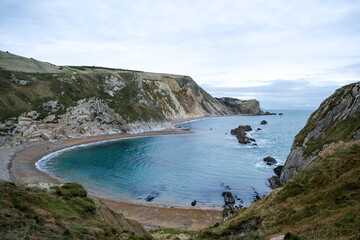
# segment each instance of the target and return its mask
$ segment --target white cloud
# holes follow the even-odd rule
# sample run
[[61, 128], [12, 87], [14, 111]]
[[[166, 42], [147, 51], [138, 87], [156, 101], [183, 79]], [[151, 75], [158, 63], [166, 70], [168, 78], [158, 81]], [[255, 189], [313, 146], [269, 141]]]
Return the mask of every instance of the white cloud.
[[[157, 72], [166, 72], [190, 75], [202, 86], [211, 86], [219, 90], [223, 87], [239, 88], [268, 86], [276, 81], [285, 83], [290, 80], [304, 79], [304, 84], [310, 82], [315, 87], [322, 87], [340, 85], [360, 79], [360, 71], [342, 68], [360, 63], [360, 29], [357, 23], [360, 22], [360, 1], [333, 1], [323, 0], [283, 1], [279, 0], [269, 1], [262, 0], [250, 1], [189, 1], [117, 1], [113, 0], [103, 1], [50, 1], [30, 0], [18, 1], [2, 0], [0, 11], [2, 18], [0, 22], [0, 49], [58, 64], [77, 65], [97, 65]], [[240, 96], [240, 92], [233, 95]]]

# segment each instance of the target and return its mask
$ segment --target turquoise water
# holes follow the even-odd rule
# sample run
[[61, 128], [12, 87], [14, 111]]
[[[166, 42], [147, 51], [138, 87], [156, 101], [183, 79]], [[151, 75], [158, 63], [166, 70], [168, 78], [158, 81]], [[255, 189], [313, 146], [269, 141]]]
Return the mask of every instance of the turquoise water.
[[[224, 186], [229, 186], [233, 194], [241, 198], [245, 206], [253, 201], [254, 189], [262, 196], [270, 191], [266, 180], [273, 175], [273, 166], [268, 166], [263, 162], [263, 158], [269, 155], [273, 157], [281, 164], [285, 162], [295, 135], [301, 130], [312, 111], [282, 111], [285, 115], [259, 116], [240, 116], [212, 118], [178, 124], [177, 126], [186, 127], [194, 131], [194, 134], [154, 136], [119, 140], [77, 148], [57, 154], [53, 154], [48, 160], [38, 164], [42, 170], [58, 176], [65, 180], [82, 184], [90, 191], [102, 196], [128, 201], [148, 204], [144, 199], [151, 194], [158, 196], [150, 203], [156, 204], [188, 207], [193, 200], [197, 200], [198, 206], [206, 208], [223, 206], [223, 200], [221, 193], [226, 190]], [[254, 130], [247, 134], [256, 140], [257, 146], [239, 144], [235, 136], [230, 135], [230, 130], [240, 125], [250, 125]], [[268, 125], [259, 125], [262, 119], [267, 121]], [[260, 127], [262, 131], [254, 131]]]

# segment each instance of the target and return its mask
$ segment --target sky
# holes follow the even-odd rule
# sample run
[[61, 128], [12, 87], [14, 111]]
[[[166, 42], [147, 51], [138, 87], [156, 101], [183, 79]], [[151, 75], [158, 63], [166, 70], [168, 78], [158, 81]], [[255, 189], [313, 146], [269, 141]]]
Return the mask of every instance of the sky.
[[263, 109], [292, 109], [305, 108], [314, 109], [338, 88], [349, 83], [360, 81], [360, 1], [356, 0], [250, 0], [230, 0], [147, 1], [104, 0], [100, 1], [84, 0], [73, 1], [65, 0], [23, 0], [19, 1], [7, 0], [0, 0], [0, 50], [60, 65], [91, 65], [155, 72], [189, 75], [203, 88], [215, 97], [234, 97], [242, 99], [258, 99]]

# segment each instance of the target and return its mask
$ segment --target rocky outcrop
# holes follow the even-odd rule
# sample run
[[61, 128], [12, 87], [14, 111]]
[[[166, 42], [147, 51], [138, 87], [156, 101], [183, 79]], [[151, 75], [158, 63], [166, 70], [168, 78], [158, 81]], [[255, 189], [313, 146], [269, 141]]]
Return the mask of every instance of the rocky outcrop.
[[318, 109], [311, 115], [304, 127], [295, 138], [291, 148], [291, 151], [282, 170], [280, 178], [281, 185], [285, 183], [299, 171], [309, 166], [319, 154], [322, 151], [337, 142], [342, 141], [360, 140], [360, 82], [351, 84], [347, 85], [339, 89], [322, 103]]
[[227, 107], [232, 114], [239, 115], [243, 114], [256, 115], [261, 115], [265, 113], [260, 109], [260, 105], [258, 101], [254, 99], [250, 100], [240, 100], [236, 98], [222, 97], [224, 98], [216, 98], [217, 102], [218, 101], [226, 107]]
[[243, 144], [252, 143], [250, 142], [255, 142], [255, 139], [247, 137], [246, 134], [246, 132], [251, 131], [253, 131], [252, 130], [251, 126], [247, 125], [243, 126], [244, 125], [239, 125], [239, 127], [231, 130], [231, 135], [235, 135], [238, 140], [239, 143]]

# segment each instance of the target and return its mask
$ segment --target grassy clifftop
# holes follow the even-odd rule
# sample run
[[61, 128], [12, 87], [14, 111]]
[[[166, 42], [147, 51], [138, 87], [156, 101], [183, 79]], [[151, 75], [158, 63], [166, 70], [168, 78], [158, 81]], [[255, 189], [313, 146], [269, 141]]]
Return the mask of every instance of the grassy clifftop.
[[129, 239], [149, 238], [148, 234], [137, 222], [127, 220], [123, 216], [113, 212], [100, 202], [87, 197], [87, 193], [81, 185], [70, 183], [59, 186], [48, 187], [50, 186], [16, 184], [4, 181], [0, 181], [0, 239]]

